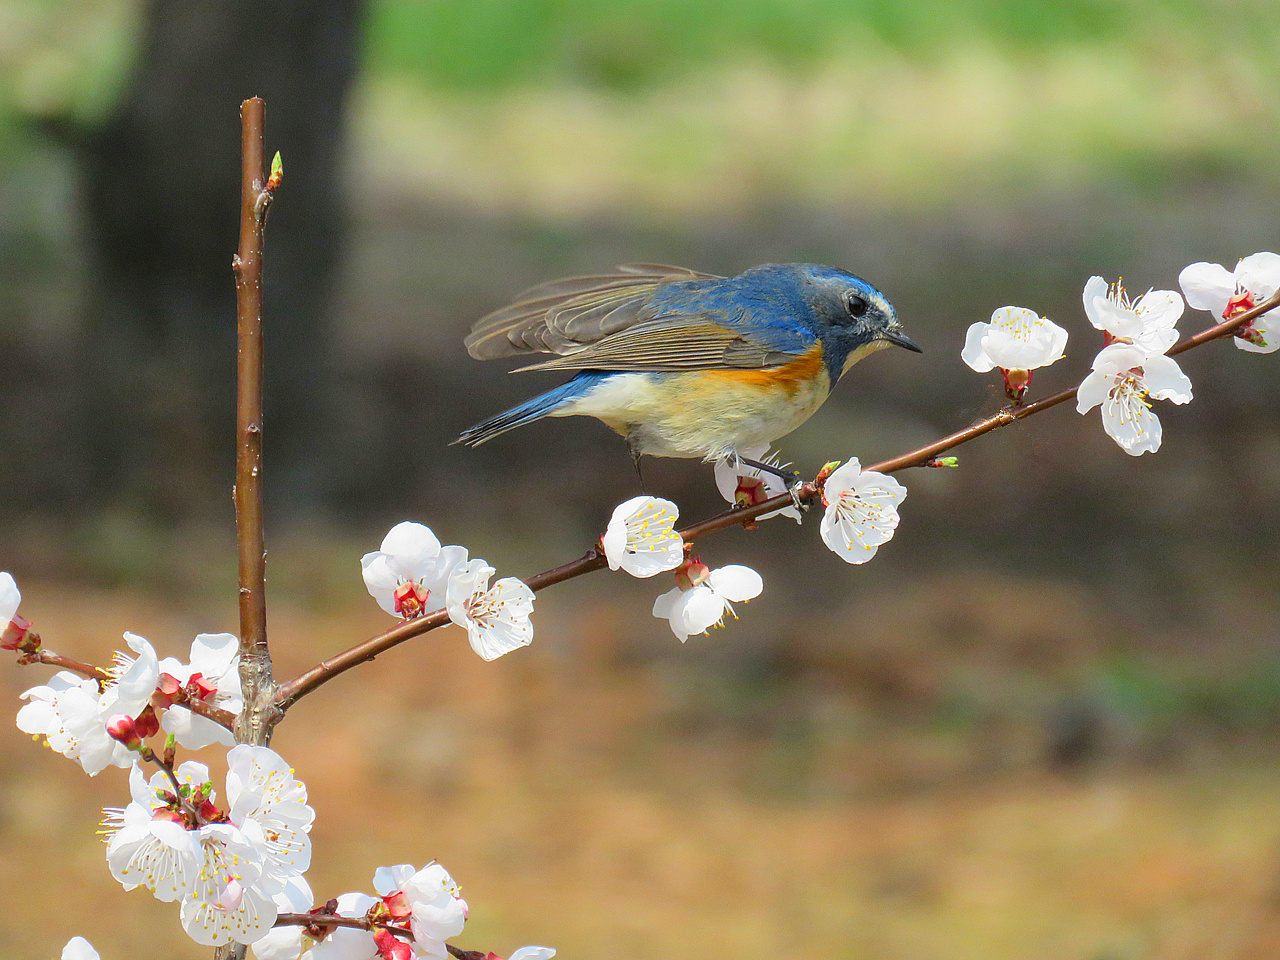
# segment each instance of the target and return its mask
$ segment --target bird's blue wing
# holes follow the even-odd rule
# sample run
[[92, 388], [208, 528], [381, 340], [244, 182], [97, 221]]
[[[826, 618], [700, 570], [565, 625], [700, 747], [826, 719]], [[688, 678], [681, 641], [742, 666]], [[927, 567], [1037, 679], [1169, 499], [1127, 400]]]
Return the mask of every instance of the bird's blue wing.
[[528, 290], [516, 303], [479, 321], [466, 341], [470, 353], [479, 359], [537, 352], [560, 354], [556, 358], [519, 369], [646, 371], [706, 369], [756, 369], [784, 364], [813, 346], [814, 337], [792, 321], [780, 304], [745, 291], [731, 280], [658, 265], [623, 267], [618, 275], [556, 281]]

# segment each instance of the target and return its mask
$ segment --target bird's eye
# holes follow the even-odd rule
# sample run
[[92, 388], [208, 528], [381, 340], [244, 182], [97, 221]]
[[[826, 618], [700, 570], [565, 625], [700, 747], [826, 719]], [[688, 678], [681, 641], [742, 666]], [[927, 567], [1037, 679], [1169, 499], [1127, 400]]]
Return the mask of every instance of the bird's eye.
[[861, 317], [868, 311], [868, 304], [867, 300], [856, 292], [851, 292], [846, 295], [846, 304], [849, 314], [854, 317]]

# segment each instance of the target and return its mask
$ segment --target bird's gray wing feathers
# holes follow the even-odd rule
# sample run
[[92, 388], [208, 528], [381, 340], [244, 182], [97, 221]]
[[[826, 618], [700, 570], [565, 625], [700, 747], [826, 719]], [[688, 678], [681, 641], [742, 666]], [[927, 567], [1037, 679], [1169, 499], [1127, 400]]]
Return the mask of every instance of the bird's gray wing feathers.
[[709, 321], [705, 316], [674, 315], [660, 317], [622, 330], [564, 355], [519, 370], [549, 370], [670, 371], [704, 369], [756, 369], [781, 365], [793, 359], [795, 355], [772, 350], [744, 339], [731, 329]]
[[470, 355], [477, 359], [491, 359], [528, 353], [571, 354], [636, 325], [653, 319], [653, 313], [644, 311], [652, 294], [659, 286], [676, 281], [719, 279], [712, 275], [673, 266], [654, 264], [632, 264], [619, 267], [617, 273], [597, 276], [567, 278], [539, 284], [518, 295], [515, 302], [478, 320], [464, 341]]

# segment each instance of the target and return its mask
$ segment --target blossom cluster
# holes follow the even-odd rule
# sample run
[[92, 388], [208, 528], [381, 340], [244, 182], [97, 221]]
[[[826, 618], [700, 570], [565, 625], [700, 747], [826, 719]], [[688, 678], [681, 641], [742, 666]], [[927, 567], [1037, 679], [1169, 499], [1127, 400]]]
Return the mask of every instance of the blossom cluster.
[[451, 621], [467, 630], [470, 645], [484, 660], [491, 661], [532, 641], [533, 590], [517, 578], [502, 578], [490, 587], [489, 582], [496, 570], [481, 559], [468, 559], [468, 549], [457, 545], [442, 546], [435, 534], [423, 524], [408, 521], [397, 524], [383, 539], [380, 549], [366, 554], [361, 561], [363, 578], [370, 594], [387, 613], [409, 620], [445, 609]]
[[230, 942], [250, 944], [269, 934], [280, 910], [310, 909], [312, 895], [302, 875], [310, 864], [311, 847], [308, 833], [314, 819], [304, 788], [279, 756], [266, 747], [239, 744], [228, 751], [227, 809], [218, 808], [206, 765], [187, 761], [171, 772], [161, 771], [146, 780], [139, 765], [130, 768], [131, 803], [123, 809], [108, 809], [104, 820], [109, 871], [127, 890], [143, 886], [162, 902], [179, 901], [181, 922], [188, 935], [199, 944], [214, 945]]
[[45, 740], [53, 750], [78, 762], [90, 776], [111, 766], [129, 768], [135, 759], [129, 748], [107, 730], [112, 719], [126, 716], [142, 730], [142, 738], [159, 729], [174, 737], [176, 744], [190, 750], [216, 744], [230, 745], [235, 742], [229, 730], [176, 702], [179, 696], [189, 702], [198, 701], [235, 713], [241, 709], [238, 640], [231, 634], [200, 634], [193, 640], [187, 664], [172, 658], [159, 659], [151, 643], [139, 636], [128, 632], [123, 636], [133, 656], [118, 652], [107, 683], [61, 670], [46, 684], [27, 689], [20, 697], [29, 702], [18, 711], [17, 724], [22, 731]]
[[[1192, 400], [1192, 384], [1168, 352], [1178, 340], [1177, 325], [1186, 304], [1226, 321], [1258, 306], [1280, 289], [1280, 255], [1264, 252], [1243, 258], [1232, 272], [1221, 265], [1204, 262], [1189, 265], [1178, 276], [1183, 295], [1171, 290], [1150, 290], [1132, 301], [1121, 283], [1109, 284], [1100, 275], [1089, 278], [1082, 295], [1084, 313], [1092, 326], [1104, 333], [1104, 344], [1077, 392], [1077, 409], [1082, 415], [1100, 406], [1104, 430], [1127, 453], [1136, 456], [1160, 449], [1163, 431], [1150, 401], [1166, 399], [1180, 405]], [[994, 311], [990, 323], [975, 323], [969, 328], [961, 357], [972, 369], [983, 373], [999, 366], [1004, 376], [1006, 391], [1015, 404], [1021, 403], [1034, 369], [1053, 363], [1065, 354], [1067, 331], [1025, 308], [1008, 306]], [[1236, 345], [1243, 350], [1268, 353], [1280, 348], [1280, 339], [1271, 334], [1273, 309], [1241, 325], [1233, 332]]]

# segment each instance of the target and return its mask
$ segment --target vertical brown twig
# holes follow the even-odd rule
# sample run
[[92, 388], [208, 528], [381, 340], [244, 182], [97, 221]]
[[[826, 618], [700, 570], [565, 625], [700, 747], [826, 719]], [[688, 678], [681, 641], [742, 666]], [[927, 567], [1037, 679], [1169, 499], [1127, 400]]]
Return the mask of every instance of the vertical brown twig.
[[267, 745], [278, 714], [273, 704], [274, 686], [266, 629], [265, 578], [265, 548], [262, 517], [262, 386], [263, 382], [262, 289], [262, 257], [265, 216], [272, 197], [274, 183], [268, 184], [265, 166], [264, 137], [265, 102], [255, 97], [242, 102], [242, 176], [239, 250], [233, 262], [237, 294], [237, 383], [236, 482], [234, 490], [239, 558], [240, 672], [245, 705], [235, 727], [237, 741]]

